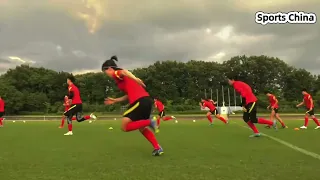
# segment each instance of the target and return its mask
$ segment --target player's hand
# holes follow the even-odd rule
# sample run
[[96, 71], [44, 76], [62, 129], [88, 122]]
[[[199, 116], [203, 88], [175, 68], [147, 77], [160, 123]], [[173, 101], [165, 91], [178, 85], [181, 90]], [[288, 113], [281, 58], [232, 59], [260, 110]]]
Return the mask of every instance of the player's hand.
[[111, 105], [115, 103], [116, 103], [116, 99], [112, 98], [105, 98], [104, 104], [107, 105]]
[[136, 80], [141, 86], [146, 87], [146, 86], [142, 80], [138, 78]]
[[270, 106], [268, 106], [267, 109], [270, 109]]
[[247, 109], [244, 107], [242, 107], [243, 111], [246, 112], [247, 112]]
[[299, 106], [300, 105], [296, 105], [297, 109]]

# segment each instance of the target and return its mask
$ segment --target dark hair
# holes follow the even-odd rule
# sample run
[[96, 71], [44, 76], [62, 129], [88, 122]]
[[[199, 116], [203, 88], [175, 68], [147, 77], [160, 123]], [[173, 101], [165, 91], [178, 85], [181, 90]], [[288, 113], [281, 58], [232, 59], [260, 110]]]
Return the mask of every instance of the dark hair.
[[102, 70], [103, 71], [109, 68], [110, 67], [116, 70], [119, 69], [116, 63], [114, 62], [117, 61], [118, 61], [117, 55], [116, 57], [115, 55], [113, 56], [109, 59], [107, 60], [103, 63], [101, 68]]
[[72, 82], [74, 83], [75, 81], [75, 77], [71, 74], [67, 76], [67, 80], [68, 79]]
[[272, 93], [269, 91], [265, 91], [265, 94]]
[[233, 80], [238, 80], [238, 76], [236, 75], [230, 75], [226, 77], [228, 78], [226, 79]]
[[304, 88], [301, 90], [307, 92], [307, 90], [308, 89]]
[[157, 100], [160, 100], [156, 97], [152, 98], [154, 99]]

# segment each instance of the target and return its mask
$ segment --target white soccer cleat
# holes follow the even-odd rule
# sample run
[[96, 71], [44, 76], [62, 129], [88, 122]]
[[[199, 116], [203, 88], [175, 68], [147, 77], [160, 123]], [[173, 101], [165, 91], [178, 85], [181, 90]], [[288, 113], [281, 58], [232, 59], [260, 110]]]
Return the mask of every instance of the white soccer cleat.
[[307, 129], [307, 127], [305, 126], [301, 126], [300, 129]]
[[90, 119], [91, 118], [95, 120], [98, 118], [92, 113], [90, 115]]
[[175, 116], [171, 116], [172, 119], [176, 119], [176, 117]]
[[318, 126], [314, 129], [320, 129], [320, 126]]
[[63, 135], [68, 136], [73, 135], [73, 132], [71, 131], [68, 132]]

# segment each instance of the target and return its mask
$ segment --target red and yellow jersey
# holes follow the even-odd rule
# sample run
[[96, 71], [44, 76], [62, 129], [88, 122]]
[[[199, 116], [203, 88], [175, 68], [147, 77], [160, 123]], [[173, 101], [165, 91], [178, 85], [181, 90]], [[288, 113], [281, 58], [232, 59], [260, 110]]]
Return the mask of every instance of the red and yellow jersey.
[[314, 108], [314, 104], [312, 98], [313, 97], [309, 94], [305, 94], [303, 100], [306, 107], [308, 109]]
[[202, 101], [202, 106], [205, 107], [209, 108], [210, 111], [214, 111], [216, 108], [216, 106], [212, 103], [214, 102], [208, 101], [204, 101], [203, 103]]
[[69, 86], [68, 89], [69, 94], [73, 93], [71, 94], [73, 94], [72, 100], [72, 104], [82, 104], [82, 102], [79, 89], [78, 88], [78, 87], [73, 84]]
[[160, 112], [164, 111], [164, 107], [165, 108], [163, 103], [161, 101], [157, 100], [153, 103], [155, 103], [155, 106], [158, 110]]
[[122, 76], [121, 73], [122, 70], [116, 70], [114, 74], [113, 73], [113, 78], [116, 82], [117, 85], [120, 90], [124, 92], [128, 96], [129, 104], [133, 104], [135, 102], [139, 99], [143, 97], [148, 97], [149, 95], [147, 91], [139, 84], [134, 80], [126, 76]]
[[277, 99], [275, 95], [271, 94], [271, 96], [269, 96], [269, 101], [271, 109], [272, 108], [277, 108], [275, 109], [279, 108], [279, 107]]
[[256, 102], [258, 100], [254, 94], [253, 93], [251, 87], [247, 84], [241, 81], [235, 81], [233, 84], [233, 86], [236, 92], [237, 92], [243, 97], [241, 98], [245, 98], [245, 103], [246, 105], [250, 103]]

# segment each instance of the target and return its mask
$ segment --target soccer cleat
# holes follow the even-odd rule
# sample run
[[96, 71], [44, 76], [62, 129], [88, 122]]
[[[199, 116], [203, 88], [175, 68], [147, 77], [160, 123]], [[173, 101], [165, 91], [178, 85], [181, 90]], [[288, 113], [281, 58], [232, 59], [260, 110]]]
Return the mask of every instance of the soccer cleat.
[[176, 117], [175, 116], [171, 116], [172, 119], [176, 119]]
[[272, 127], [268, 125], [269, 126], [265, 126], [266, 129], [270, 129]]
[[213, 123], [210, 123], [209, 126], [213, 126]]
[[320, 126], [318, 126], [314, 129], [320, 129]]
[[288, 128], [288, 126], [282, 126], [283, 130], [284, 129]]
[[159, 126], [155, 131], [155, 133], [159, 133], [160, 131]]
[[151, 122], [149, 126], [154, 132], [156, 132], [160, 129], [159, 128], [157, 125], [157, 121], [153, 119], [150, 119]]
[[59, 126], [60, 129], [64, 127], [63, 126]]
[[307, 127], [305, 126], [301, 126], [300, 129], [307, 129]]
[[254, 134], [249, 136], [250, 138], [255, 137], [260, 137], [262, 135], [260, 133], [256, 133]]
[[164, 152], [161, 146], [159, 149], [155, 149], [152, 153], [153, 156], [162, 156], [160, 155], [164, 154]]
[[0, 125], [0, 128], [5, 127], [2, 125]]
[[278, 130], [277, 123], [275, 119], [273, 122], [273, 128], [276, 130]]
[[90, 115], [90, 119], [91, 118], [95, 120], [98, 118], [92, 113]]
[[71, 131], [69, 131], [63, 135], [68, 136], [74, 135], [73, 134], [73, 132]]

